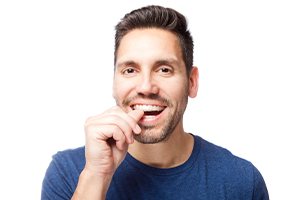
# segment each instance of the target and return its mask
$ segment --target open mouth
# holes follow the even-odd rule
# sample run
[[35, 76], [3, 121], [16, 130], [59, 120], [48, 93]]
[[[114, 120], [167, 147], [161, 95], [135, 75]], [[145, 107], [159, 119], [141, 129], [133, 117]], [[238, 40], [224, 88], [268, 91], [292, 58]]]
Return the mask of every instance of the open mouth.
[[162, 106], [154, 105], [149, 105], [135, 104], [137, 105], [133, 105], [130, 107], [134, 110], [143, 110], [144, 112], [144, 116], [156, 116], [160, 114], [166, 107]]

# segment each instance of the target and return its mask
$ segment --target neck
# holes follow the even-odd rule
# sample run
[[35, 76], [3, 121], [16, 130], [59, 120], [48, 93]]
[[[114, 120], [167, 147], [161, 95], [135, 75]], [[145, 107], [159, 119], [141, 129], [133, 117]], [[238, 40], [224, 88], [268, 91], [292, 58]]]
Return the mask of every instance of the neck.
[[159, 143], [153, 144], [143, 144], [136, 141], [131, 145], [129, 147], [128, 151], [133, 157], [147, 165], [160, 168], [169, 168], [178, 166], [182, 164], [187, 161], [191, 154], [193, 149], [194, 141], [193, 136], [189, 134], [184, 132], [182, 127], [180, 130], [176, 130], [177, 127], [167, 140]]

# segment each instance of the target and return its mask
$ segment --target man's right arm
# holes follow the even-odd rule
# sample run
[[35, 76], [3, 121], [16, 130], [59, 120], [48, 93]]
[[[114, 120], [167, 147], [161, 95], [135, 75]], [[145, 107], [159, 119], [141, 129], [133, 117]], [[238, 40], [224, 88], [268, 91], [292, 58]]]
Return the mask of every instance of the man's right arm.
[[86, 163], [84, 168], [79, 177], [79, 180], [75, 191], [72, 200], [83, 199], [94, 200], [105, 199], [105, 197], [114, 173], [125, 157], [129, 144], [134, 143], [133, 134], [139, 134], [141, 130], [137, 123], [143, 115], [143, 111], [136, 110], [126, 113], [119, 107], [117, 106], [108, 110], [102, 114], [88, 119], [85, 124], [85, 130], [86, 138], [85, 151]]
[[87, 170], [83, 170], [81, 174], [80, 175], [77, 187], [72, 198], [72, 200], [81, 199], [91, 199], [104, 200], [109, 186], [110, 184], [111, 178], [110, 176], [106, 177], [96, 174]]

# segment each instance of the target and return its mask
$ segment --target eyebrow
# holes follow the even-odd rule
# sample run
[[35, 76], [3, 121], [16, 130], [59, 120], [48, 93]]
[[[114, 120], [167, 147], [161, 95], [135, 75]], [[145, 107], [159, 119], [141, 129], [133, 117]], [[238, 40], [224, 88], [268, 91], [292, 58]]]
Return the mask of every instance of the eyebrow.
[[137, 65], [135, 64], [137, 63], [131, 60], [127, 60], [129, 61], [124, 61], [116, 64], [116, 68], [123, 66], [133, 65]]
[[[177, 59], [171, 58], [166, 58], [168, 59], [164, 59], [156, 60], [154, 63], [154, 65], [179, 65], [179, 61]], [[128, 61], [123, 61], [116, 64], [116, 68], [123, 66], [134, 65], [138, 65], [138, 63], [132, 60], [126, 60]]]
[[155, 65], [179, 65], [179, 63], [177, 59], [168, 58], [170, 59], [165, 59], [159, 60], [155, 62]]

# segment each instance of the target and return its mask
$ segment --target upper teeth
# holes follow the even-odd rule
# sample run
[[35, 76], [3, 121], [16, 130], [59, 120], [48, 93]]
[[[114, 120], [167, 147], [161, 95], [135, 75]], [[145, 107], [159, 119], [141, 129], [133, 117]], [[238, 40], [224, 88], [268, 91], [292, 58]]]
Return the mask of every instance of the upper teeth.
[[133, 108], [134, 110], [139, 109], [137, 110], [150, 111], [160, 111], [164, 109], [165, 108], [161, 106], [151, 105], [134, 105]]

